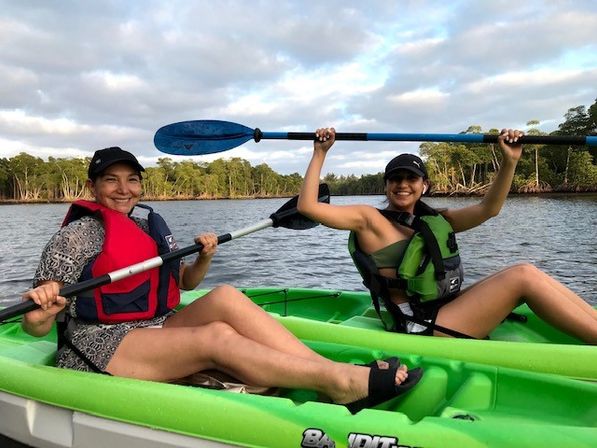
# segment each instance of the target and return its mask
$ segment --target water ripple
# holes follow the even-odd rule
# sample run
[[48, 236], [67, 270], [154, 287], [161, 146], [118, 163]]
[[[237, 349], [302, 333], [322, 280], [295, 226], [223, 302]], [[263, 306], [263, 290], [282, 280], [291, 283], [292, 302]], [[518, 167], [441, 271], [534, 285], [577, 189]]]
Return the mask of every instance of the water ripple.
[[[466, 275], [466, 285], [514, 263], [531, 262], [552, 275], [593, 304], [597, 304], [595, 286], [597, 275], [597, 236], [596, 232], [597, 196], [589, 195], [541, 197], [513, 197], [508, 199], [501, 214], [479, 227], [458, 236]], [[347, 251], [347, 233], [319, 226], [308, 230], [266, 229], [221, 245], [202, 287], [211, 287], [224, 282], [239, 286], [291, 286], [356, 290], [365, 290]], [[0, 306], [15, 302], [20, 294], [30, 286], [42, 249], [54, 231], [58, 228], [67, 208], [65, 204], [43, 204], [39, 205], [0, 205]], [[244, 228], [264, 219], [285, 203], [285, 199], [262, 199], [264, 200], [181, 201], [150, 203], [167, 220], [181, 247], [192, 244], [195, 233], [210, 231], [221, 234]], [[382, 196], [332, 197], [334, 204], [366, 203], [383, 208]], [[478, 202], [473, 198], [434, 198], [428, 201], [435, 207], [464, 207]]]

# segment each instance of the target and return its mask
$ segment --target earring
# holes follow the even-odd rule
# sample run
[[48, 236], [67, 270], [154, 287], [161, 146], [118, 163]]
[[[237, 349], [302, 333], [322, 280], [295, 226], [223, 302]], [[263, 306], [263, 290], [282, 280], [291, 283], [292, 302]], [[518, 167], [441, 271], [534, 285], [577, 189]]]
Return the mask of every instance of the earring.
[[427, 186], [424, 186], [422, 194], [425, 194], [427, 190]]

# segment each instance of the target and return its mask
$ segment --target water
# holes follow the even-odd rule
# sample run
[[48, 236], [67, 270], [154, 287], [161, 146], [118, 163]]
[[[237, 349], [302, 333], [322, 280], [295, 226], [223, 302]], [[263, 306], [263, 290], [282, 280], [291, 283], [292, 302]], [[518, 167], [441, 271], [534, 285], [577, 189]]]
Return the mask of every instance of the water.
[[[593, 304], [597, 304], [596, 278], [597, 272], [597, 195], [573, 195], [569, 196], [509, 197], [500, 215], [477, 228], [458, 235], [466, 275], [465, 286], [499, 269], [518, 262], [531, 262], [558, 279]], [[365, 290], [346, 249], [347, 233], [319, 226], [305, 231], [269, 228], [234, 240], [220, 246], [209, 273], [200, 287], [212, 287], [223, 282], [245, 287], [256, 286], [290, 286], [355, 290]], [[29, 288], [43, 247], [60, 224], [68, 208], [68, 204], [37, 204], [33, 205], [0, 205], [0, 307], [15, 303], [22, 292]], [[181, 248], [192, 244], [194, 235], [204, 231], [212, 231], [219, 235], [243, 228], [265, 219], [285, 203], [287, 199], [261, 199], [257, 200], [177, 201], [148, 203], [167, 220]], [[434, 198], [427, 201], [434, 207], [462, 207], [477, 204], [478, 198]], [[334, 204], [366, 203], [382, 207], [383, 197], [379, 196], [332, 197]]]

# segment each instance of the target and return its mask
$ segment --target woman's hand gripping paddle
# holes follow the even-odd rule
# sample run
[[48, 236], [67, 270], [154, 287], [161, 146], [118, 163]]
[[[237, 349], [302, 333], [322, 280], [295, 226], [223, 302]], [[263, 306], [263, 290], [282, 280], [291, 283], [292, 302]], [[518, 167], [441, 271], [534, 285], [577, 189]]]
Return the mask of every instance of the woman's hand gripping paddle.
[[[63, 287], [58, 294], [67, 298], [119, 280], [160, 266], [167, 262], [201, 251], [203, 245], [195, 244], [144, 261], [103, 275], [86, 281]], [[294, 196], [268, 218], [251, 226], [218, 236], [218, 245], [269, 227], [281, 227], [293, 230], [303, 230], [315, 227], [317, 223], [302, 215], [297, 210], [298, 196]], [[7, 308], [0, 310], [0, 323], [11, 318], [39, 308], [35, 302], [28, 300]], [[329, 189], [326, 184], [321, 184], [319, 188], [318, 201], [329, 203], [330, 199]]]

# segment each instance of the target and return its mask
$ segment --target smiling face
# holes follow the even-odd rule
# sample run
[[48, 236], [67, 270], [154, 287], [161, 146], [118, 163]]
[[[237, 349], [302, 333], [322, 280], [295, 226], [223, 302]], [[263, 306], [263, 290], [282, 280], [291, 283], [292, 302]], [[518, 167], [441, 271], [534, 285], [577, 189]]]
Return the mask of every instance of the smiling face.
[[123, 163], [115, 163], [107, 168], [94, 180], [88, 180], [87, 184], [96, 200], [96, 202], [106, 207], [124, 214], [129, 214], [133, 208], [139, 201], [142, 190], [141, 177], [139, 172], [129, 164]]
[[389, 208], [395, 210], [408, 212], [412, 214], [416, 203], [423, 194], [425, 189], [428, 188], [427, 181], [413, 172], [406, 170], [399, 170], [391, 174], [386, 181], [386, 193], [389, 203]]

